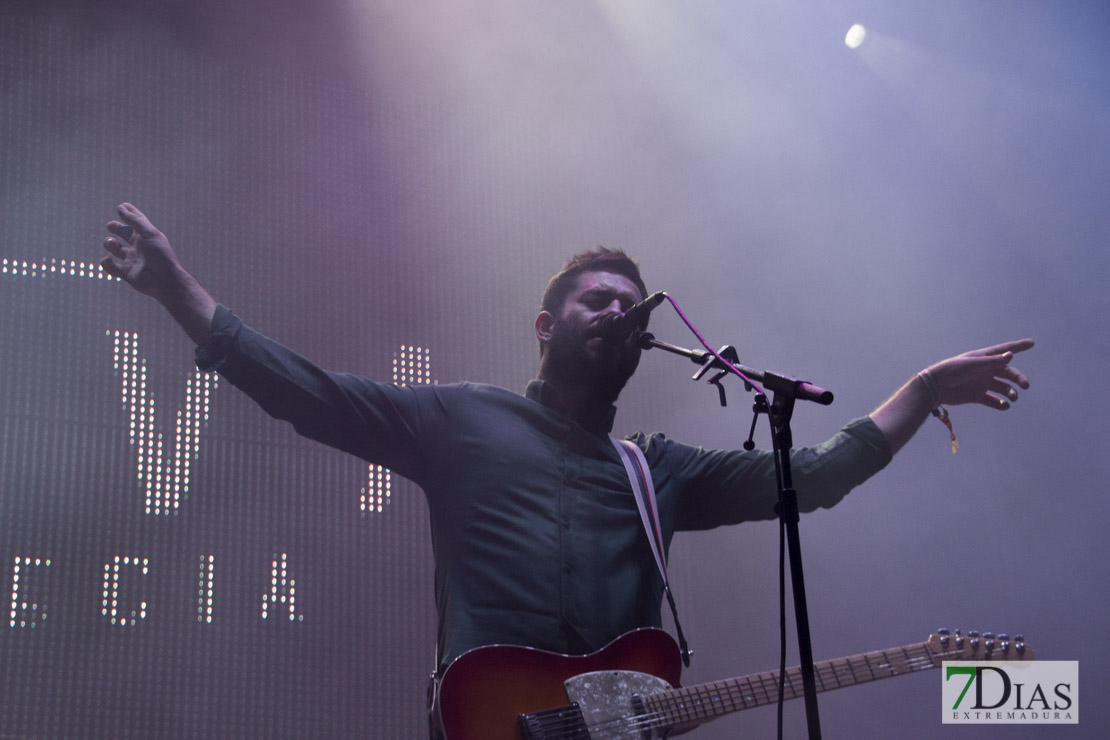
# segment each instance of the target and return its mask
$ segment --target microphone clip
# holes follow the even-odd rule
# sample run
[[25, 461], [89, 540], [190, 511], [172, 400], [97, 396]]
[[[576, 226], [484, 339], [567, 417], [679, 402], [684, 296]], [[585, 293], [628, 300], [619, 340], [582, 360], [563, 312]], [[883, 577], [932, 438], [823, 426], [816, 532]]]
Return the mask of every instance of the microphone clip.
[[[721, 407], [727, 407], [725, 388], [721, 382], [730, 372], [728, 368], [723, 368], [718, 360], [713, 355], [709, 355], [699, 369], [692, 377], [696, 382], [712, 369], [716, 368], [719, 371], [706, 382], [717, 387]], [[739, 364], [739, 357], [735, 348], [730, 345], [725, 345], [717, 352], [723, 359], [732, 364]]]

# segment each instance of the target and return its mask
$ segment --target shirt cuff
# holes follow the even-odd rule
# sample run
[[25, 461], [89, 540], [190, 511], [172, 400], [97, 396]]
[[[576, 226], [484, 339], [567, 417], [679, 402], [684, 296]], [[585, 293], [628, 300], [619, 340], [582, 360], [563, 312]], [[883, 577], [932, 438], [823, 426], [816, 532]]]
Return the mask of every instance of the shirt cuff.
[[223, 365], [231, 351], [242, 324], [241, 320], [231, 311], [221, 304], [217, 306], [213, 319], [209, 341], [205, 344], [197, 347], [195, 351], [195, 360], [198, 369], [205, 372], [216, 372]]

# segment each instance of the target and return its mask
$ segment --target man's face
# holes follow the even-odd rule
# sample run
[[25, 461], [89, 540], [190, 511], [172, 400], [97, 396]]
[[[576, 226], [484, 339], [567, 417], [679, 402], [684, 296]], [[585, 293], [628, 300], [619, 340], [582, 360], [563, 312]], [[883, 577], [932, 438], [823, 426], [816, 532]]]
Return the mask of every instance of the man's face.
[[620, 343], [607, 340], [601, 335], [602, 323], [606, 318], [626, 311], [643, 298], [634, 282], [623, 275], [607, 272], [586, 272], [578, 275], [575, 287], [565, 300], [559, 314], [555, 316], [547, 346], [547, 368], [556, 376], [572, 382], [597, 384], [599, 390], [614, 400], [637, 367], [641, 350], [635, 345], [635, 334]]

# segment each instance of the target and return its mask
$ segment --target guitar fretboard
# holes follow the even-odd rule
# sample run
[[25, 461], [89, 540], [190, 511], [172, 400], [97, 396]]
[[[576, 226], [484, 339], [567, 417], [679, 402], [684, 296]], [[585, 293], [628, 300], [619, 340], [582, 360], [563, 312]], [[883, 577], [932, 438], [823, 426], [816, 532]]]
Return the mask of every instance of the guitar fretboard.
[[[648, 712], [658, 718], [660, 727], [699, 722], [746, 709], [776, 703], [779, 697], [779, 672], [771, 671], [678, 689], [643, 697]], [[821, 692], [936, 667], [946, 657], [932, 653], [925, 643], [919, 643], [892, 649], [876, 651], [814, 663], [817, 692]], [[801, 668], [796, 666], [785, 670], [784, 699], [794, 699], [803, 695]]]

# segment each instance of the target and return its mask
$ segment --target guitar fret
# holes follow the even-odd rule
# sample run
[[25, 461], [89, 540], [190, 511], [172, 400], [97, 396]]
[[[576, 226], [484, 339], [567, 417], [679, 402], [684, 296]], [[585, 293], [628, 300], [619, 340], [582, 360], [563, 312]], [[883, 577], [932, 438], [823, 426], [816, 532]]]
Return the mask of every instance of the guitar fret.
[[724, 713], [724, 708], [719, 690], [717, 684], [704, 684], [699, 692], [700, 702], [700, 708], [704, 716], [716, 716]]
[[827, 663], [831, 668], [836, 685], [831, 688], [839, 688], [852, 685], [858, 682], [858, 676], [859, 666], [851, 659], [855, 656], [849, 656], [844, 658], [828, 660]]
[[698, 700], [698, 710], [701, 717], [718, 716], [721, 712], [721, 705], [719, 699], [719, 694], [715, 689], [715, 684], [702, 684], [697, 692]]
[[683, 694], [684, 700], [682, 703], [683, 710], [685, 714], [685, 719], [689, 719], [693, 716], [692, 711], [695, 706], [697, 706], [697, 686], [683, 689]]
[[[773, 672], [766, 673], [766, 679], [763, 679], [763, 674], [761, 674], [761, 683], [766, 683], [770, 685], [771, 689], [767, 691], [768, 702], [777, 701], [779, 694], [779, 678], [777, 674]], [[786, 679], [784, 683], [784, 696], [790, 698], [794, 698], [792, 691], [793, 687], [789, 670], [786, 675]]]
[[874, 671], [873, 656], [866, 654], [861, 655], [849, 656], [845, 660], [850, 669], [849, 674], [850, 682], [846, 685], [854, 685], [874, 679], [875, 677]]
[[[714, 684], [722, 696], [722, 708], [724, 708], [725, 700], [727, 697], [728, 706], [721, 714], [726, 714], [737, 710], [736, 701], [736, 694], [732, 691], [732, 687], [728, 685], [728, 681], [719, 681]], [[722, 687], [725, 690], [721, 691]]]
[[911, 672], [913, 669], [910, 658], [909, 652], [904, 647], [900, 649], [901, 654], [902, 664], [905, 668], [905, 672]]
[[674, 719], [670, 710], [670, 706], [672, 702], [670, 692], [654, 695], [645, 698], [645, 706], [654, 714], [662, 716], [666, 719], [666, 724], [674, 724]]
[[929, 664], [923, 667], [926, 668], [938, 667], [940, 663], [939, 661], [927, 647], [922, 645], [920, 646], [916, 646], [920, 653], [920, 658], [922, 658]]
[[680, 701], [677, 701], [677, 708], [680, 713], [680, 718], [683, 720], [689, 720], [691, 717], [687, 702], [681, 700], [681, 698], [687, 696], [689, 691], [688, 689], [684, 689], [675, 696]]
[[880, 656], [876, 653], [868, 653], [863, 655], [863, 661], [866, 666], [868, 672], [866, 680], [875, 680], [880, 677], [875, 675], [875, 662]]
[[847, 670], [845, 677], [845, 685], [855, 685], [862, 682], [873, 680], [875, 677], [873, 669], [872, 656], [866, 655], [859, 655], [849, 656], [844, 659]]
[[840, 684], [839, 672], [832, 660], [814, 664], [815, 669], [816, 678], [820, 685], [820, 690], [827, 690], [826, 681], [826, 675], [831, 681], [835, 681], [838, 687]]
[[761, 702], [758, 700], [753, 683], [749, 677], [735, 682], [739, 689], [744, 708], [761, 706]]
[[713, 684], [718, 702], [714, 704], [715, 713], [721, 715], [727, 714], [735, 711], [735, 701], [726, 684], [718, 681]]
[[666, 713], [670, 721], [676, 724], [679, 718], [677, 712], [678, 707], [676, 697], [672, 694], [667, 696], [666, 706]]
[[757, 696], [756, 696], [753, 684], [750, 678], [736, 682], [741, 687], [741, 697], [746, 708], [750, 700], [753, 706], [760, 706], [760, 703]]
[[759, 682], [759, 688], [762, 696], [761, 703], [767, 703], [774, 700], [775, 698], [767, 688], [764, 674], [761, 673], [756, 676]]
[[686, 694], [688, 698], [688, 701], [685, 705], [688, 712], [688, 718], [697, 717], [694, 713], [694, 709], [701, 706], [699, 686], [696, 686], [686, 689]]
[[[830, 666], [826, 663], [814, 663], [815, 680], [818, 693], [827, 690], [827, 682], [836, 680], [835, 670], [830, 672]], [[804, 694], [804, 685], [801, 692]]]
[[855, 659], [853, 674], [856, 683], [866, 682], [885, 677], [886, 673], [883, 669], [887, 666], [888, 662], [881, 651], [876, 651], [849, 657], [849, 660]]
[[763, 699], [759, 701], [761, 704], [769, 702], [769, 693], [766, 686], [764, 681], [764, 677], [762, 673], [754, 675], [759, 682], [759, 689], [762, 694]]
[[[802, 691], [801, 671], [795, 671], [787, 670], [785, 673], [785, 679], [783, 682], [783, 695], [789, 698], [795, 698], [801, 695]], [[774, 695], [777, 701], [779, 683], [778, 678], [773, 672], [771, 677], [775, 684], [776, 690]]]
[[688, 700], [683, 705], [687, 713], [685, 719], [689, 719], [695, 716], [693, 713], [693, 708], [699, 705], [697, 688], [697, 686], [683, 690]]
[[690, 688], [692, 703], [691, 708], [692, 716], [698, 717], [699, 716], [704, 717], [706, 712], [713, 706], [706, 685], [698, 685]]
[[760, 706], [764, 703], [760, 697], [760, 691], [762, 688], [762, 684], [761, 680], [757, 685], [758, 675], [748, 677], [745, 682], [747, 687], [748, 698], [749, 698], [752, 706]]

